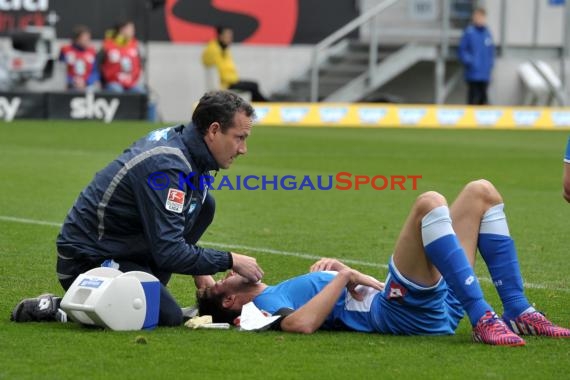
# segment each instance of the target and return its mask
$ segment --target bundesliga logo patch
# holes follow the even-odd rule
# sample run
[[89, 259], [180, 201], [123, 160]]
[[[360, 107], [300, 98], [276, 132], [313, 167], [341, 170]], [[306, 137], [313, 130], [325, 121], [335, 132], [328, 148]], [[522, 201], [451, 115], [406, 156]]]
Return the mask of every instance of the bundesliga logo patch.
[[184, 205], [185, 195], [183, 191], [172, 188], [169, 188], [168, 194], [165, 206], [166, 209], [177, 213], [182, 213]]

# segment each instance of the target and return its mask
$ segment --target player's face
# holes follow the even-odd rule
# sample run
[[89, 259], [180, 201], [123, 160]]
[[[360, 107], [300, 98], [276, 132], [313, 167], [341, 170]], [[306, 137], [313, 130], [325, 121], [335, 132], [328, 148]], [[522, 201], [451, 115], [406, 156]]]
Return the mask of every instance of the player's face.
[[237, 157], [247, 153], [247, 149], [246, 140], [251, 133], [252, 125], [252, 118], [247, 116], [242, 112], [237, 112], [233, 121], [234, 126], [223, 132], [219, 123], [212, 123], [205, 137], [205, 140], [209, 149], [220, 168], [228, 169]]
[[234, 295], [240, 293], [247, 284], [250, 284], [249, 280], [238, 274], [233, 272], [234, 271], [229, 271], [227, 275], [221, 280], [217, 281], [214, 285], [211, 290], [214, 295], [222, 294], [227, 296], [230, 295]]

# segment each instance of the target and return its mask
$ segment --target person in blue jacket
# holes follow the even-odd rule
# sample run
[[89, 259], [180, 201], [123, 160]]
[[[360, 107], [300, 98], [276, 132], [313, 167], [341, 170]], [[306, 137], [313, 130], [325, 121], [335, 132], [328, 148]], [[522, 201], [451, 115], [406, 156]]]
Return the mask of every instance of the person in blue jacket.
[[493, 69], [495, 49], [491, 33], [486, 25], [486, 12], [484, 8], [476, 8], [473, 13], [472, 18], [472, 24], [466, 28], [460, 42], [459, 51], [459, 57], [465, 68], [465, 79], [468, 85], [468, 104], [479, 105], [483, 105], [488, 104], [488, 99], [487, 92]]
[[[165, 287], [173, 273], [193, 275], [197, 287], [213, 285], [214, 281], [210, 275], [232, 269], [253, 282], [260, 281], [264, 273], [253, 257], [197, 246], [197, 242], [213, 220], [215, 204], [206, 184], [200, 182], [209, 172], [229, 168], [235, 159], [247, 152], [246, 140], [251, 133], [254, 110], [251, 105], [235, 94], [225, 91], [216, 91], [204, 95], [196, 106], [191, 123], [157, 130], [136, 141], [117, 158], [96, 174], [91, 182], [81, 193], [67, 215], [57, 239], [57, 276], [62, 287], [67, 290], [81, 273], [100, 266], [108, 266], [124, 271], [144, 271], [157, 277], [162, 284], [160, 298], [159, 325], [174, 326], [183, 323], [182, 309]], [[59, 319], [58, 298], [51, 294], [22, 301], [13, 311], [12, 320], [23, 322]]]

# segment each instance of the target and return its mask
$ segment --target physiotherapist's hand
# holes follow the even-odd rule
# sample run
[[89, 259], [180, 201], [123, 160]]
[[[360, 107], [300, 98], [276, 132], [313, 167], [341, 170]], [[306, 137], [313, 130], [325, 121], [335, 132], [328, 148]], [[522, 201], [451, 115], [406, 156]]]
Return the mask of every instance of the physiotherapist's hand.
[[257, 264], [256, 259], [251, 257], [231, 252], [232, 257], [233, 261], [233, 271], [239, 274], [254, 283], [260, 281], [262, 278], [264, 273], [260, 266]]
[[310, 272], [325, 271], [340, 271], [344, 269], [351, 269], [346, 265], [337, 259], [327, 258], [322, 258], [313, 264], [310, 268]]

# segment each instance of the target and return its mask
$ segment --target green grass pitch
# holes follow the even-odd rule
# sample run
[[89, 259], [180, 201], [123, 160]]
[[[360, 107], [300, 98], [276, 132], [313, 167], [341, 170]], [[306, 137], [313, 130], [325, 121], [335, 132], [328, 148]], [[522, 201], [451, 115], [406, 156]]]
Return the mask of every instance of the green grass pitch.
[[[61, 223], [75, 198], [96, 172], [139, 137], [157, 126], [141, 123], [115, 123], [17, 122], [0, 126], [0, 379], [33, 378], [266, 378], [350, 378], [354, 379], [467, 378], [515, 379], [564, 378], [570, 373], [570, 341], [528, 338], [526, 347], [512, 349], [471, 343], [469, 323], [464, 319], [455, 336], [433, 337], [411, 337], [321, 332], [308, 336], [274, 332], [244, 333], [233, 331], [193, 331], [183, 327], [140, 332], [113, 332], [83, 328], [75, 324], [14, 324], [9, 321], [9, 311], [22, 298], [47, 292], [62, 293], [55, 276], [55, 242], [58, 226], [17, 222], [8, 218]], [[570, 326], [570, 269], [568, 246], [570, 208], [561, 197], [562, 157], [568, 132], [560, 131], [523, 131], [384, 129], [284, 128], [256, 127], [248, 143], [249, 153], [223, 175], [332, 175], [342, 171], [366, 175], [422, 175], [417, 191], [376, 191], [368, 187], [358, 191], [244, 191], [216, 191], [217, 211], [214, 223], [203, 238], [204, 245], [217, 244], [239, 247], [234, 250], [256, 256], [266, 272], [265, 282], [272, 283], [306, 271], [312, 262], [308, 256], [326, 256], [357, 260], [356, 268], [383, 279], [395, 239], [415, 197], [426, 190], [438, 190], [452, 200], [466, 181], [483, 177], [493, 181], [506, 199], [506, 211], [517, 246], [530, 300], [556, 323]], [[183, 307], [194, 303], [192, 279], [176, 275], [169, 286]], [[481, 262], [476, 267], [487, 299], [501, 312], [500, 303]], [[145, 336], [148, 344], [135, 344], [136, 336]]]

